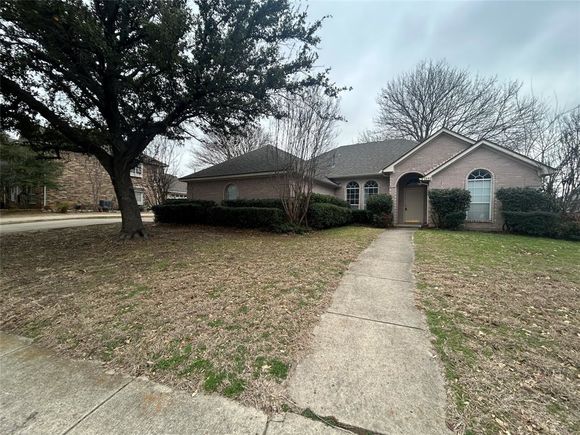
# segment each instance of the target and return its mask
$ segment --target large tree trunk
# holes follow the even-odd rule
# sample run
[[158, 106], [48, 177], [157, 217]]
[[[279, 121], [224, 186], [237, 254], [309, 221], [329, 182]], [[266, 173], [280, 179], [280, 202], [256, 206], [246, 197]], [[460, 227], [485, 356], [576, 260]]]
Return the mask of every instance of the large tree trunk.
[[122, 167], [125, 165], [119, 165], [113, 168], [110, 175], [117, 198], [122, 217], [122, 221], [121, 238], [128, 239], [138, 237], [147, 238], [147, 236], [142, 220], [139, 206], [135, 195], [129, 169]]

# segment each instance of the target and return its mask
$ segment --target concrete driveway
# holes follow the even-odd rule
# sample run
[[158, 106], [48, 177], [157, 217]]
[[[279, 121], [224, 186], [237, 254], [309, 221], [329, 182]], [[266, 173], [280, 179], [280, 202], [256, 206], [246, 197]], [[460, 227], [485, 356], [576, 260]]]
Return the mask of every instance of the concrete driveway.
[[[86, 217], [82, 215], [76, 216], [51, 218], [47, 217], [39, 219], [29, 218], [24, 218], [20, 220], [12, 218], [8, 223], [0, 222], [0, 234], [4, 234], [33, 231], [39, 231], [83, 226], [121, 223], [121, 218], [120, 214], [116, 214], [110, 217], [102, 214], [98, 216], [92, 216]], [[142, 216], [143, 222], [153, 222], [153, 217], [150, 213]]]

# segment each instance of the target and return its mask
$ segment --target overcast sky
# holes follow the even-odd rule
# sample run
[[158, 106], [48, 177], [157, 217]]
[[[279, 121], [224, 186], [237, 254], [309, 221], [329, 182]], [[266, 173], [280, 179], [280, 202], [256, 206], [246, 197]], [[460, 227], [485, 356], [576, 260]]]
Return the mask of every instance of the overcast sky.
[[[444, 58], [453, 66], [463, 67], [484, 75], [496, 75], [503, 80], [517, 79], [523, 82], [527, 90], [552, 101], [557, 98], [559, 106], [566, 108], [580, 103], [580, 1], [559, 2], [555, 1], [482, 1], [424, 2], [364, 1], [315, 0], [307, 2], [310, 17], [315, 18], [330, 15], [319, 33], [321, 37], [319, 65], [332, 68], [331, 77], [339, 85], [353, 87], [342, 96], [342, 111], [348, 122], [342, 124], [337, 144], [342, 145], [355, 142], [360, 132], [372, 126], [376, 109], [376, 96], [385, 83], [399, 74], [412, 69], [420, 60], [428, 58], [436, 60]], [[189, 159], [189, 154], [181, 164], [185, 166]]]

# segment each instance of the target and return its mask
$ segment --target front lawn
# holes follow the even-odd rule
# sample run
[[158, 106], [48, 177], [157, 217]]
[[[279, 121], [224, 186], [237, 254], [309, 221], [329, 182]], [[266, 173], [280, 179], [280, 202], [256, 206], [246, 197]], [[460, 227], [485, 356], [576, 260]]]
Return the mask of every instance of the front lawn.
[[451, 232], [428, 230], [415, 233], [416, 255], [415, 272], [419, 282], [419, 302], [426, 312], [429, 325], [434, 336], [435, 346], [443, 362], [448, 381], [449, 406], [448, 421], [457, 431], [471, 433], [578, 433], [580, 429], [580, 400], [578, 383], [580, 375], [580, 243], [539, 238], [468, 232]]
[[198, 226], [183, 227], [149, 226], [152, 240], [122, 242], [117, 239], [118, 225], [100, 225], [89, 227], [2, 236], [1, 281], [2, 314], [0, 328], [4, 331], [36, 338], [38, 343], [70, 357], [103, 360], [109, 367], [134, 375], [141, 375], [191, 391], [217, 392], [269, 411], [280, 410], [284, 402], [284, 379], [308, 344], [312, 328], [330, 300], [331, 294], [347, 266], [382, 231], [374, 228], [346, 227], [302, 235], [279, 235], [262, 232]]

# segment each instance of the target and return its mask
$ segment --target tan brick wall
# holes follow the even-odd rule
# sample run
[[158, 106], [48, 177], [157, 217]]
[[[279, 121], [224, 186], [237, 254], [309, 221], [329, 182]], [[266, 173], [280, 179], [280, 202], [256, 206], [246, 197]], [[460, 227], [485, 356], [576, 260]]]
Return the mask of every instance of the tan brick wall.
[[[98, 190], [97, 201], [102, 200], [113, 201], [114, 207], [117, 206], [116, 196], [109, 175], [100, 164], [96, 158], [91, 156], [75, 153], [62, 153], [63, 171], [57, 182], [58, 189], [47, 189], [47, 205], [53, 208], [56, 204], [67, 202], [73, 206], [79, 204], [86, 208], [93, 208], [93, 185], [101, 185]], [[149, 165], [144, 165], [143, 172], [143, 177], [132, 177], [134, 188], [144, 190], [146, 189], [144, 179], [149, 169]]]
[[393, 198], [393, 214], [395, 218], [395, 223], [398, 223], [399, 205], [397, 186], [399, 178], [407, 173], [414, 172], [419, 173], [423, 175], [434, 169], [460, 152], [464, 151], [470, 144], [453, 136], [443, 133], [406, 159], [397, 165], [390, 179], [390, 193]]
[[537, 169], [505, 154], [484, 146], [479, 148], [435, 175], [429, 183], [429, 189], [452, 188], [467, 189], [467, 177], [474, 169], [486, 169], [492, 173], [492, 203], [491, 210], [492, 222], [480, 223], [467, 223], [466, 227], [472, 229], [495, 230], [501, 230], [503, 223], [500, 204], [495, 197], [496, 191], [503, 187], [541, 187], [542, 179], [538, 174]]
[[264, 199], [275, 198], [279, 196], [278, 185], [278, 179], [274, 176], [263, 176], [265, 177], [239, 178], [235, 178], [219, 180], [197, 181], [188, 181], [187, 198], [189, 199], [211, 200], [220, 203], [224, 198], [226, 186], [233, 183], [237, 186], [240, 199]]
[[379, 194], [385, 193], [389, 193], [389, 177], [384, 175], [378, 174], [375, 176], [344, 178], [333, 180], [336, 182], [341, 184], [336, 191], [335, 196], [340, 199], [346, 200], [346, 186], [349, 182], [354, 181], [358, 183], [360, 188], [359, 197], [359, 209], [365, 209], [364, 196], [364, 186], [367, 181], [373, 180], [377, 182], [379, 186]]

